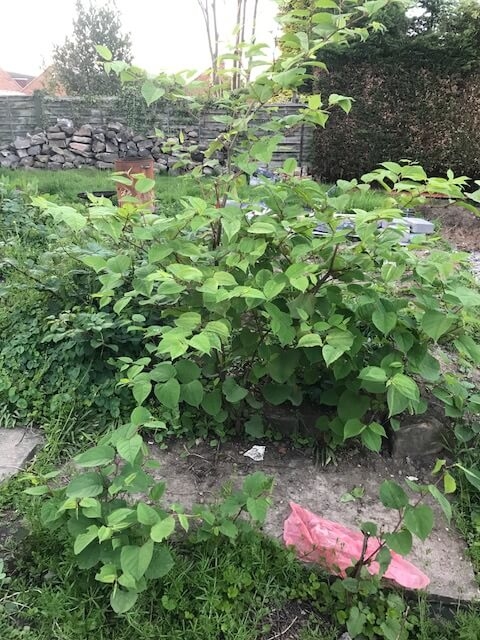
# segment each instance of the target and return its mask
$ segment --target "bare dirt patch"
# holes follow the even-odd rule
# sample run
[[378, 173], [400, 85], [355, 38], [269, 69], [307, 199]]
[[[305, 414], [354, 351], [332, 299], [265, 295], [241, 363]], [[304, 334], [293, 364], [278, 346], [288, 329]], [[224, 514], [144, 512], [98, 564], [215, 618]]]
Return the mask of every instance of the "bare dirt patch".
[[[358, 527], [363, 521], [374, 521], [390, 530], [395, 525], [398, 515], [383, 508], [378, 498], [380, 484], [385, 479], [392, 479], [401, 483], [405, 476], [415, 477], [421, 482], [427, 482], [432, 461], [395, 460], [390, 457], [353, 449], [344, 453], [337, 466], [320, 467], [315, 464], [311, 452], [294, 450], [287, 445], [268, 444], [264, 461], [255, 463], [242, 455], [252, 443], [238, 442], [227, 443], [217, 450], [205, 444], [189, 447], [181, 442], [174, 442], [168, 450], [162, 450], [152, 444], [151, 453], [161, 466], [156, 475], [167, 483], [166, 500], [173, 503], [180, 502], [188, 509], [195, 503], [211, 502], [217, 499], [224, 485], [239, 486], [246, 475], [258, 470], [274, 477], [275, 481], [272, 503], [265, 526], [265, 532], [279, 541], [283, 540], [283, 523], [290, 513], [289, 502], [292, 501], [324, 517], [351, 527]], [[435, 529], [425, 543], [416, 540], [410, 559], [431, 578], [430, 592], [437, 596], [465, 599], [477, 598], [479, 593], [471, 565], [468, 560], [466, 545], [454, 527], [446, 522], [439, 509], [432, 505], [436, 513]], [[362, 487], [365, 493], [361, 499], [345, 502], [340, 499], [355, 487]]]
[[456, 206], [440, 201], [419, 207], [416, 211], [416, 215], [432, 222], [437, 223], [439, 232], [441, 236], [456, 248], [466, 251], [480, 251], [480, 217], [476, 217], [475, 214], [460, 206]]

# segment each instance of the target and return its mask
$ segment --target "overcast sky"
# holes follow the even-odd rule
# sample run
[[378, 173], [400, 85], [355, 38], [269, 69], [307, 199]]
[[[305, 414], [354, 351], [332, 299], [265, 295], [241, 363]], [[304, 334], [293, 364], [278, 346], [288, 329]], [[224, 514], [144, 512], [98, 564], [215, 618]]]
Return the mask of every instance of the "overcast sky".
[[[209, 66], [209, 56], [203, 20], [196, 0], [116, 0], [125, 30], [130, 31], [132, 37], [134, 60], [136, 64], [152, 73], [162, 70], [176, 71], [188, 68], [202, 70]], [[52, 49], [55, 44], [62, 44], [71, 31], [74, 15], [75, 0], [0, 0], [1, 9], [0, 36], [0, 68], [19, 73], [36, 74], [50, 63]], [[258, 41], [272, 43], [277, 29], [275, 21], [276, 4], [274, 0], [259, 0], [258, 25]], [[224, 40], [230, 40], [235, 20], [235, 10], [236, 0], [218, 0], [221, 10], [221, 35]], [[106, 0], [93, 0], [99, 5]]]

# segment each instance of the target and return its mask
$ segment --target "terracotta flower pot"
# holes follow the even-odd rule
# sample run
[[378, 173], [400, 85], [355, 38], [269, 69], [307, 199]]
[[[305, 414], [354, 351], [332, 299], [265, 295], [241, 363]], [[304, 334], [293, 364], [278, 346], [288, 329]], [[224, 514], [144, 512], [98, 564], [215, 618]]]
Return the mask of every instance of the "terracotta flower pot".
[[150, 209], [154, 210], [154, 191], [153, 189], [145, 193], [139, 193], [136, 189], [136, 179], [132, 177], [139, 174], [154, 180], [154, 168], [153, 159], [149, 158], [126, 158], [115, 161], [115, 171], [123, 174], [127, 177], [132, 179], [132, 185], [117, 183], [117, 194], [119, 205], [124, 204], [126, 198], [133, 197], [142, 203], [148, 204]]

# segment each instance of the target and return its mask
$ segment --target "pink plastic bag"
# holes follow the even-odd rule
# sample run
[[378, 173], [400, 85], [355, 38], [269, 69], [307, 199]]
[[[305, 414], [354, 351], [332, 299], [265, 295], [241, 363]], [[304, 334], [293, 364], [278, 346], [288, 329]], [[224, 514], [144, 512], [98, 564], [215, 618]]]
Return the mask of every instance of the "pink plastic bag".
[[[298, 557], [302, 560], [310, 562], [316, 562], [332, 573], [342, 576], [346, 576], [346, 570], [357, 562], [361, 555], [364, 537], [360, 531], [355, 531], [335, 522], [327, 520], [316, 515], [296, 504], [291, 501], [290, 505], [292, 512], [284, 524], [284, 544], [296, 547]], [[413, 565], [395, 552], [391, 552], [391, 562], [384, 576], [401, 586], [411, 589], [425, 589], [430, 581], [428, 577]], [[379, 541], [375, 538], [370, 538], [367, 547], [367, 557], [379, 548]], [[379, 564], [373, 561], [366, 567], [373, 576], [379, 572]]]

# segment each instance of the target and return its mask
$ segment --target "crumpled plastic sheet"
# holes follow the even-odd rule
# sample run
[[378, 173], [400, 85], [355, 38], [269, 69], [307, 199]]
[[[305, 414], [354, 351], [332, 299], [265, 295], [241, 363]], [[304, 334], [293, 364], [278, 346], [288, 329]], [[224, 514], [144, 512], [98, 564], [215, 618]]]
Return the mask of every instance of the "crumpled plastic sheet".
[[[295, 503], [291, 502], [290, 506], [292, 511], [284, 524], [284, 541], [286, 545], [295, 547], [298, 557], [304, 561], [318, 563], [331, 573], [345, 577], [347, 569], [355, 565], [361, 556], [364, 539], [362, 532], [350, 529], [338, 523], [320, 517]], [[425, 589], [430, 582], [428, 576], [398, 554], [392, 551], [390, 564], [384, 577], [407, 589]], [[379, 540], [375, 538], [369, 538], [366, 553], [367, 557], [379, 548]], [[380, 566], [374, 560], [367, 565], [368, 571], [373, 575], [378, 574]]]

